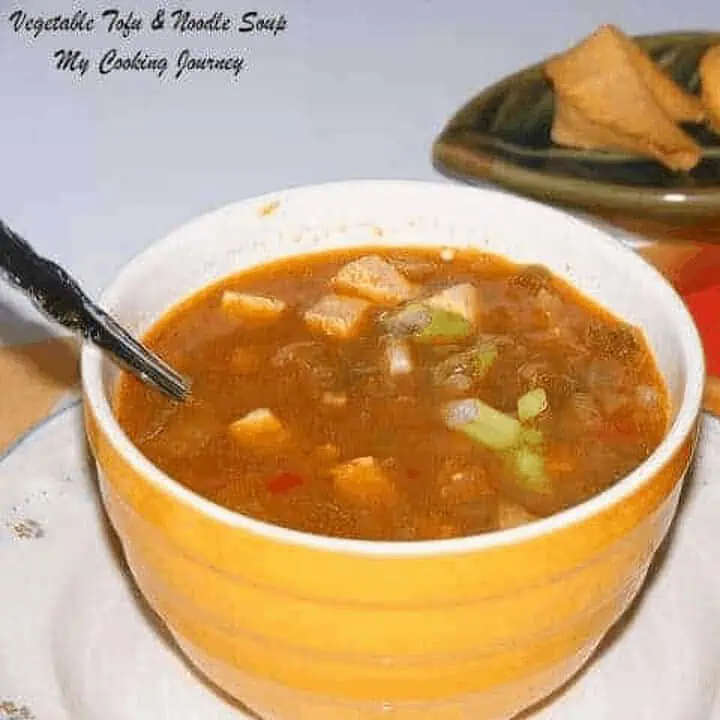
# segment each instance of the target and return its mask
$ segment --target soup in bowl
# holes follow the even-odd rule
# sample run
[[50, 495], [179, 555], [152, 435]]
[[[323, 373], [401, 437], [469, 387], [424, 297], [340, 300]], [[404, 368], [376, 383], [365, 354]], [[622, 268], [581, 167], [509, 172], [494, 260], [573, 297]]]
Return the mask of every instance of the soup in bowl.
[[82, 364], [88, 434], [97, 460], [103, 501], [138, 586], [192, 662], [218, 686], [264, 717], [291, 720], [402, 718], [503, 720], [548, 695], [575, 674], [636, 596], [675, 512], [684, 474], [694, 449], [704, 378], [703, 355], [697, 332], [682, 302], [659, 274], [622, 244], [574, 218], [526, 200], [471, 188], [411, 182], [353, 182], [291, 190], [233, 205], [191, 223], [131, 262], [102, 300], [113, 313], [194, 381], [193, 400], [181, 407], [117, 372], [94, 348], [84, 348]]

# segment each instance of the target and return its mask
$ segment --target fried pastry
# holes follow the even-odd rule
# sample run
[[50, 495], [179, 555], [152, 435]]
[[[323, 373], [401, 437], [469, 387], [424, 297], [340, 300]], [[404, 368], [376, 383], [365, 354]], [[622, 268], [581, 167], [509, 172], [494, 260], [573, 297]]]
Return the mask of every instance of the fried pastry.
[[707, 114], [709, 123], [712, 127], [714, 131], [720, 133], [720, 45], [716, 45], [708, 50], [703, 56], [699, 65], [699, 72], [701, 80], [702, 94], [702, 98]]
[[654, 157], [672, 170], [689, 170], [699, 162], [701, 154], [699, 147], [674, 125], [670, 124], [667, 134], [652, 127], [649, 119], [643, 133], [639, 125], [634, 125], [635, 133], [618, 130], [610, 125], [594, 121], [568, 102], [560, 101], [556, 108], [556, 113], [552, 131], [552, 139], [556, 144], [571, 147], [599, 150], [617, 150]]
[[694, 140], [675, 124], [673, 117], [658, 100], [658, 96], [646, 82], [647, 72], [641, 69], [643, 65], [632, 60], [634, 56], [620, 35], [608, 26], [603, 26], [590, 37], [567, 52], [548, 61], [543, 69], [555, 88], [555, 113], [552, 130], [552, 140], [560, 145], [589, 149], [610, 150], [617, 149], [653, 157], [672, 170], [689, 170], [700, 161], [702, 152]]
[[653, 94], [660, 105], [676, 123], [698, 123], [704, 120], [705, 114], [702, 102], [700, 98], [681, 87], [660, 67], [651, 58], [634, 40], [614, 25], [606, 25], [599, 30], [610, 35], [625, 47], [630, 60], [644, 82]]

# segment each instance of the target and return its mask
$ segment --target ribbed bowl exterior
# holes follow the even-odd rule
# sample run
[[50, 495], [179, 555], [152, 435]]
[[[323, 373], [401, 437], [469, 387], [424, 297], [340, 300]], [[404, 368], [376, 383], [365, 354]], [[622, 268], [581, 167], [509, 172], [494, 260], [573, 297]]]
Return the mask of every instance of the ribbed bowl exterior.
[[505, 720], [559, 688], [586, 662], [604, 635], [632, 601], [671, 522], [694, 445], [705, 371], [701, 344], [688, 311], [663, 278], [626, 247], [590, 225], [552, 209], [505, 194], [445, 184], [386, 180], [354, 181], [286, 190], [227, 206], [182, 226], [128, 265], [103, 297], [104, 306], [139, 336], [164, 312], [197, 290], [231, 273], [291, 255], [348, 247], [463, 247], [500, 254], [522, 264], [542, 264], [614, 313], [643, 330], [669, 390], [674, 419], [664, 443], [638, 471], [602, 496], [544, 523], [488, 538], [430, 543], [409, 551], [406, 544], [361, 544], [300, 536], [239, 518], [178, 487], [139, 454], [114, 420], [111, 403], [116, 373], [95, 347], [85, 347], [82, 360], [88, 434], [97, 459], [104, 502], [140, 589], [190, 659], [215, 684], [269, 720]]
[[473, 551], [412, 556], [382, 556], [310, 547], [269, 537], [208, 516], [135, 471], [109, 440], [89, 408], [86, 412], [88, 432], [97, 462], [104, 505], [123, 546], [128, 565], [145, 598], [170, 630], [185, 654], [212, 682], [268, 720], [478, 720], [506, 720], [560, 688], [587, 661], [602, 638], [636, 597], [657, 549], [669, 529], [696, 439], [694, 426], [669, 461], [633, 493], [588, 518], [535, 537]]

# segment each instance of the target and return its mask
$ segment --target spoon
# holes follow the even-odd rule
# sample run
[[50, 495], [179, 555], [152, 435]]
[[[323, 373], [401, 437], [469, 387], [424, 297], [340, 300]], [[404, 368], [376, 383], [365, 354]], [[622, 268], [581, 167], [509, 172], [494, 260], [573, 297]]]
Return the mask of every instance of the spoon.
[[0, 273], [13, 284], [27, 294], [38, 308], [51, 318], [68, 329], [78, 332], [87, 340], [111, 354], [118, 363], [147, 384], [180, 401], [188, 399], [190, 392], [190, 383], [155, 354], [139, 342], [114, 319], [94, 303], [82, 290], [74, 279], [59, 265], [38, 255], [29, 244], [0, 220]]

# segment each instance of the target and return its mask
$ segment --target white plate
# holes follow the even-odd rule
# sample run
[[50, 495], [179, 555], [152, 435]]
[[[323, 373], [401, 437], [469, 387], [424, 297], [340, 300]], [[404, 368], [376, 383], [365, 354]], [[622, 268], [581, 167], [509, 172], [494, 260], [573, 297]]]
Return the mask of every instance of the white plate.
[[[73, 406], [40, 425], [0, 461], [0, 720], [235, 720], [250, 717], [215, 695], [186, 665], [135, 593], [101, 513], [86, 449], [79, 407]], [[720, 532], [720, 422], [707, 417], [694, 473], [689, 477], [684, 502], [671, 539], [639, 605], [592, 664], [562, 695], [531, 716], [538, 720], [720, 720]]]

